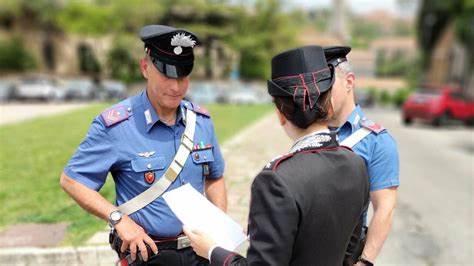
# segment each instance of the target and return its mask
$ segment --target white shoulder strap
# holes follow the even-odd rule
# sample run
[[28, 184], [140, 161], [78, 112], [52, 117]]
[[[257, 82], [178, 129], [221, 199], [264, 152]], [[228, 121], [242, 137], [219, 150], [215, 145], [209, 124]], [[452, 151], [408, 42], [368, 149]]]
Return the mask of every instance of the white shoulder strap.
[[181, 139], [181, 144], [172, 162], [162, 177], [158, 179], [158, 181], [146, 190], [118, 207], [121, 212], [125, 214], [131, 214], [144, 207], [162, 195], [176, 179], [184, 166], [187, 159], [193, 148], [193, 144], [196, 122], [196, 114], [187, 108], [186, 119], [186, 127]]
[[351, 148], [352, 148], [363, 139], [371, 133], [371, 130], [368, 129], [364, 127], [362, 127], [356, 131], [348, 137], [341, 142], [340, 141], [340, 146], [345, 146]]

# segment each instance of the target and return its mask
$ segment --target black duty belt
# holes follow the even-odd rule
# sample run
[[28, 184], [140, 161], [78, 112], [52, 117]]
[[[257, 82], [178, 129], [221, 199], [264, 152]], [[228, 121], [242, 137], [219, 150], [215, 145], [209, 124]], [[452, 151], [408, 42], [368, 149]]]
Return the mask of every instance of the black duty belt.
[[158, 250], [163, 249], [174, 249], [178, 250], [190, 247], [190, 241], [188, 237], [184, 235], [180, 235], [180, 236], [172, 238], [159, 238], [152, 236], [150, 236], [158, 247]]
[[[109, 242], [111, 245], [111, 247], [118, 253], [119, 261], [115, 264], [124, 266], [129, 265], [144, 265], [141, 259], [141, 255], [138, 251], [137, 256], [137, 260], [132, 261], [128, 249], [125, 253], [120, 252], [122, 242], [115, 230], [112, 230], [109, 236]], [[190, 247], [190, 241], [188, 237], [184, 235], [180, 235], [176, 237], [167, 238], [163, 238], [152, 236], [150, 236], [155, 243], [158, 249], [158, 253], [161, 250], [171, 250], [169, 249], [179, 250], [184, 249]], [[146, 243], [147, 251], [150, 257], [153, 257], [151, 248]]]

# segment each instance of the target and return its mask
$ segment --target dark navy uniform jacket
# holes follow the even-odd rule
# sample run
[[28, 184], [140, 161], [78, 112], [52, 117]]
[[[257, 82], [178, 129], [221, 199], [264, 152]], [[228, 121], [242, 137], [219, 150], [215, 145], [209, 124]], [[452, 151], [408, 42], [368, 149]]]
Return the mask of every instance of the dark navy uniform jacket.
[[[178, 108], [176, 124], [171, 126], [162, 123], [148, 98], [147, 94], [144, 90], [138, 94], [117, 104], [94, 119], [87, 135], [76, 151], [64, 170], [68, 176], [94, 190], [98, 191], [103, 186], [109, 171], [114, 179], [116, 190], [116, 204], [120, 205], [147, 189], [162, 176], [174, 157], [179, 145], [186, 123], [186, 109], [190, 109], [198, 113], [194, 138], [194, 143], [199, 146], [191, 153], [178, 177], [168, 190], [176, 188], [189, 182], [196, 190], [203, 192], [205, 178], [216, 179], [223, 175], [224, 163], [215, 134], [213, 124], [207, 112], [198, 106], [183, 100]], [[148, 234], [161, 237], [174, 237], [182, 232], [182, 224], [172, 212], [163, 199], [160, 197], [142, 209], [130, 215], [132, 219], [145, 229]]]
[[348, 243], [355, 229], [361, 228], [363, 214], [369, 202], [369, 188], [367, 171], [363, 160], [349, 149], [339, 146], [335, 139], [335, 135], [327, 133], [317, 133], [300, 140], [308, 144], [302, 145], [296, 144], [299, 148], [267, 165], [257, 176], [252, 184], [249, 223], [250, 245], [246, 258], [219, 247], [214, 249], [211, 254], [211, 265], [342, 265]]

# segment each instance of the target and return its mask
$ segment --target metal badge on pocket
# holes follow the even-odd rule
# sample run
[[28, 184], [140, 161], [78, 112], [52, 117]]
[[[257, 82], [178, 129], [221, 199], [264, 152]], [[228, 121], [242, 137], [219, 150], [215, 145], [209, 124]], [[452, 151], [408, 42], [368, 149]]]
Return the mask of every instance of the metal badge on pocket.
[[153, 171], [149, 171], [151, 172], [145, 172], [144, 177], [145, 181], [149, 184], [152, 184], [153, 183], [155, 179], [155, 175]]

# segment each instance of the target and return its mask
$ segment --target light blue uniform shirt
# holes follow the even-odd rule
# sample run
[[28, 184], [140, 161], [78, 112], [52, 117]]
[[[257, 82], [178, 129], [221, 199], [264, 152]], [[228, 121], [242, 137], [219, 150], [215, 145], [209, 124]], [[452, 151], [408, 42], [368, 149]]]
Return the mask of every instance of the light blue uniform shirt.
[[[169, 126], [161, 122], [147, 95], [146, 90], [117, 104], [112, 109], [128, 112], [128, 118], [109, 126], [104, 116], [99, 115], [94, 119], [86, 137], [80, 145], [64, 170], [68, 176], [94, 190], [99, 191], [105, 182], [108, 172], [112, 174], [116, 189], [116, 204], [120, 205], [146, 190], [161, 177], [172, 161], [180, 145], [180, 140], [185, 128], [185, 119], [186, 109], [196, 110], [197, 116], [194, 144], [204, 144], [204, 149], [197, 149], [190, 154], [179, 176], [167, 190], [172, 190], [184, 184], [189, 183], [200, 192], [204, 192], [204, 182], [206, 178], [216, 179], [222, 176], [224, 171], [224, 161], [215, 134], [213, 124], [209, 116], [202, 112], [198, 106], [183, 100], [178, 108], [176, 124]], [[148, 234], [161, 237], [170, 237], [177, 236], [182, 230], [182, 224], [168, 207], [163, 198], [160, 197], [142, 209], [130, 215], [135, 222], [144, 228]], [[154, 182], [150, 183], [145, 180], [145, 173], [149, 176], [151, 172], [155, 177]], [[117, 113], [118, 118], [124, 114]]]
[[[399, 157], [396, 143], [392, 136], [385, 129], [378, 133], [372, 132], [353, 147], [352, 150], [364, 159], [369, 174], [370, 190], [371, 192], [387, 188], [399, 186]], [[368, 120], [365, 116], [360, 107], [361, 106], [357, 106], [350, 115], [345, 123], [339, 128], [337, 130], [338, 141], [341, 142], [361, 127], [361, 122]]]

